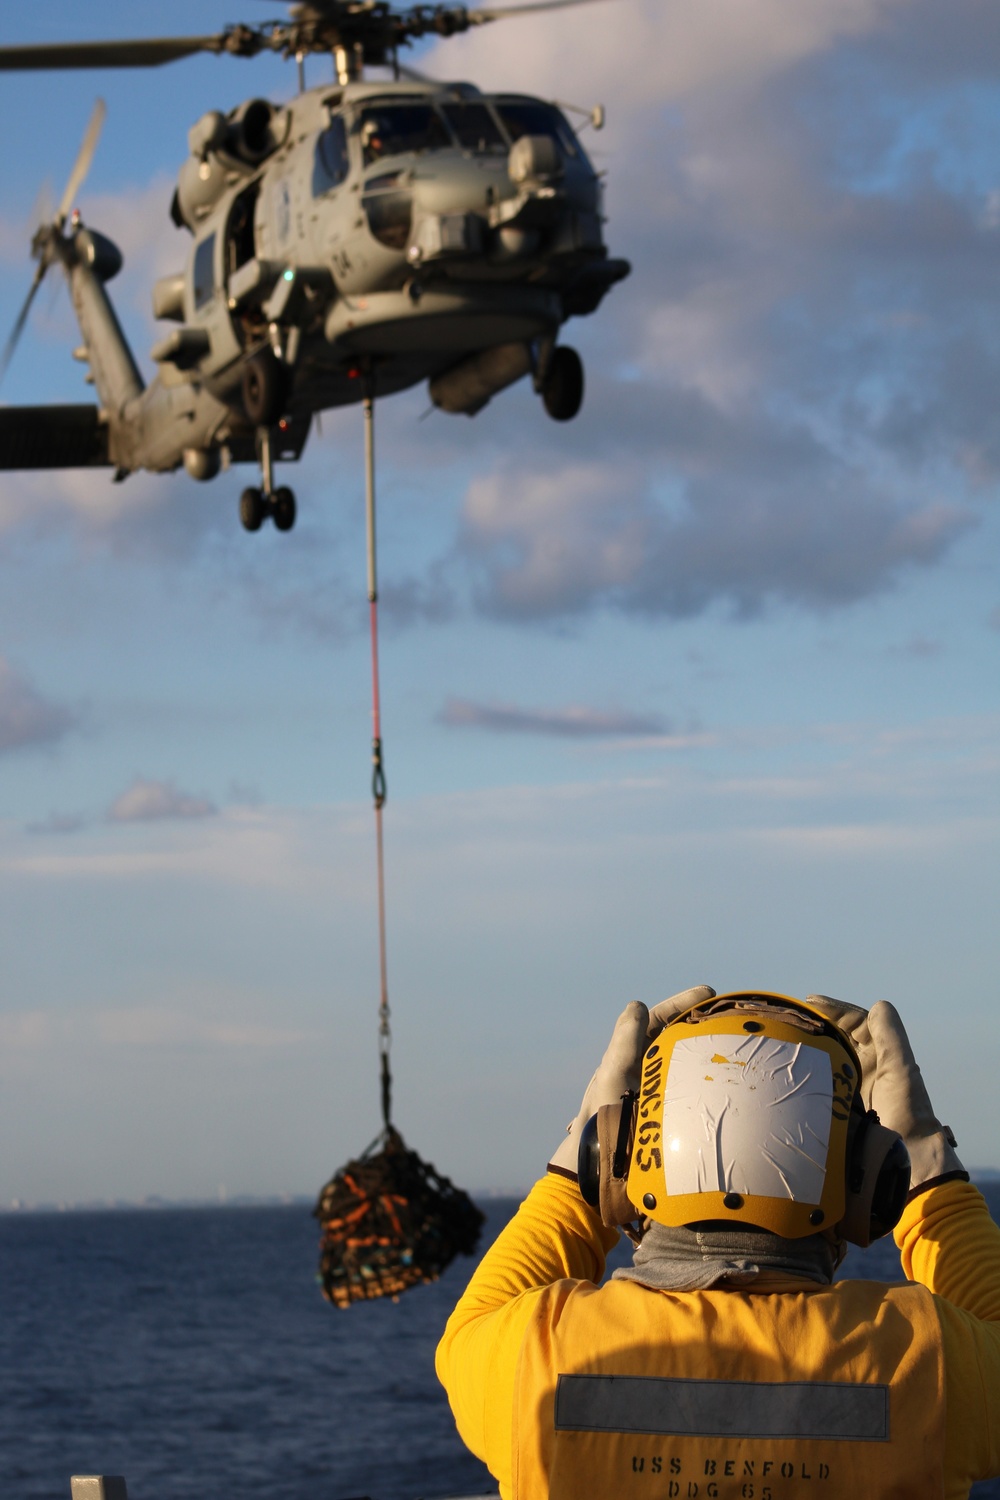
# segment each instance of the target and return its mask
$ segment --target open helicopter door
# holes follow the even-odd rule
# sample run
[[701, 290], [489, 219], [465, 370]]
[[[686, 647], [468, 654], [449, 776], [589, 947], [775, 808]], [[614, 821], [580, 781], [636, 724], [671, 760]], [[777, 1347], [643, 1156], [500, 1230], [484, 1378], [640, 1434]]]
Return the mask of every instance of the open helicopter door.
[[232, 277], [240, 268], [253, 259], [256, 253], [254, 217], [260, 189], [259, 178], [235, 199], [230, 212], [225, 234], [225, 265], [227, 286]]

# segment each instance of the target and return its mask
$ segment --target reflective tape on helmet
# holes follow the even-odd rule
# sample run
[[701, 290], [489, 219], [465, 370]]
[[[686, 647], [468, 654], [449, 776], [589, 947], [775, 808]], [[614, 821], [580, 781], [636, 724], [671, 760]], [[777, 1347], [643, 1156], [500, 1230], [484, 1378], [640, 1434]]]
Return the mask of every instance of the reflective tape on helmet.
[[759, 1195], [818, 1204], [823, 1194], [829, 1144], [833, 1090], [831, 1058], [818, 1048], [761, 1035], [727, 1035], [711, 1032], [680, 1039], [672, 1050], [664, 1087], [663, 1169], [667, 1196], [715, 1191]]

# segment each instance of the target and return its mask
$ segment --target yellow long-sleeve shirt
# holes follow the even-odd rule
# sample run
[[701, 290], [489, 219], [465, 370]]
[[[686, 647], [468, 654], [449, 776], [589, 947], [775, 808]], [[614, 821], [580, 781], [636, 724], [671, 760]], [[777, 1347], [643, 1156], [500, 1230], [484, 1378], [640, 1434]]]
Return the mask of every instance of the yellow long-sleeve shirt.
[[[619, 1281], [597, 1287], [617, 1232], [605, 1228], [572, 1181], [550, 1174], [538, 1183], [480, 1264], [447, 1324], [435, 1361], [463, 1440], [497, 1477], [503, 1496], [535, 1494], [547, 1459], [530, 1431], [532, 1415], [551, 1410], [551, 1393], [539, 1391], [536, 1406], [526, 1406], [525, 1380], [545, 1380], [546, 1362], [555, 1370], [568, 1347], [617, 1344], [618, 1365], [600, 1362], [608, 1347], [597, 1348], [586, 1369], [621, 1368], [623, 1329], [631, 1329], [628, 1353], [638, 1344], [637, 1329], [654, 1328], [658, 1344], [646, 1347], [644, 1370], [658, 1357], [676, 1374], [728, 1378], [727, 1352], [738, 1342], [744, 1368], [749, 1346], [763, 1382], [772, 1379], [792, 1349], [797, 1379], [828, 1379], [832, 1348], [841, 1374], [858, 1381], [880, 1378], [870, 1352], [885, 1349], [891, 1366], [922, 1340], [940, 1352], [924, 1366], [938, 1378], [924, 1421], [913, 1434], [927, 1481], [916, 1493], [963, 1497], [974, 1480], [1000, 1474], [1000, 1235], [978, 1190], [956, 1181], [929, 1190], [909, 1204], [895, 1232], [906, 1276], [930, 1292], [857, 1281], [806, 1290], [800, 1281], [777, 1287], [670, 1294]], [[646, 1493], [685, 1495], [665, 1482]], [[535, 1479], [527, 1480], [523, 1454], [530, 1448]], [[729, 1493], [701, 1480], [701, 1496]], [[863, 1493], [892, 1493], [874, 1480]], [[873, 1443], [871, 1477], [877, 1474], [878, 1445]], [[818, 1492], [833, 1498], [837, 1486], [827, 1483]], [[602, 1493], [598, 1474], [589, 1493]], [[623, 1493], [616, 1479], [608, 1493]]]

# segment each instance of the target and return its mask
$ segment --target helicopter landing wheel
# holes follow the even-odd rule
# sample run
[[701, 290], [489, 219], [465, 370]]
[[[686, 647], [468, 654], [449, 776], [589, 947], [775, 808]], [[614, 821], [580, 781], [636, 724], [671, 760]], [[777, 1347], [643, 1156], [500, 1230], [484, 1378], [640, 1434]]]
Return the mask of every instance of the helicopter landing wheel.
[[279, 531], [286, 532], [291, 530], [295, 524], [296, 514], [296, 503], [293, 491], [287, 487], [280, 487], [272, 497], [271, 512], [275, 526]]
[[288, 392], [288, 377], [286, 367], [281, 364], [270, 348], [263, 348], [246, 361], [242, 377], [242, 393], [244, 409], [249, 420], [254, 426], [270, 428], [275, 425], [282, 414]]
[[558, 421], [568, 421], [576, 416], [582, 404], [584, 391], [584, 374], [582, 362], [576, 351], [568, 346], [559, 346], [553, 350], [541, 393], [544, 406], [549, 416]]
[[240, 517], [243, 527], [251, 533], [259, 530], [267, 513], [267, 504], [261, 490], [250, 486], [242, 492], [240, 500]]

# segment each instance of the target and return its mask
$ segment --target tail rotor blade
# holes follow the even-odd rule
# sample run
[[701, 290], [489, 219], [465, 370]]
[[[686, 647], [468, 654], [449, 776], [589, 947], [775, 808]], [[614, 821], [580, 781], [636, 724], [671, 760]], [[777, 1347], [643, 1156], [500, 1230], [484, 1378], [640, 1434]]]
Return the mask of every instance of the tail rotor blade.
[[106, 105], [100, 97], [96, 102], [68, 182], [54, 219], [46, 213], [32, 243], [32, 253], [37, 257], [38, 263], [30, 288], [0, 357], [0, 383], [4, 378], [25, 326], [38, 289], [56, 253], [61, 231], [76, 196], [90, 168], [100, 135], [106, 113]]
[[57, 212], [55, 223], [61, 229], [73, 205], [74, 200], [89, 170], [100, 135], [106, 113], [106, 106], [103, 99], [98, 98], [96, 102], [78, 155]]
[[53, 222], [55, 214], [55, 206], [54, 193], [51, 179], [45, 179], [41, 185], [37, 194], [30, 222], [33, 230], [40, 225], [47, 225]]
[[35, 296], [47, 269], [47, 262], [43, 260], [38, 266], [27, 296], [12, 330], [6, 342], [0, 362], [0, 383], [3, 380], [24, 328]]

